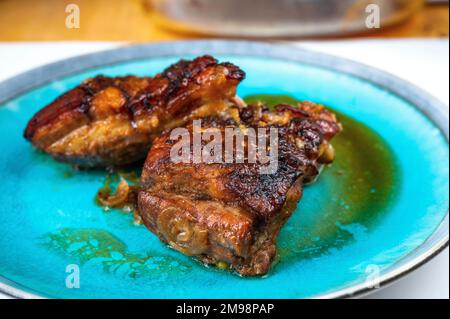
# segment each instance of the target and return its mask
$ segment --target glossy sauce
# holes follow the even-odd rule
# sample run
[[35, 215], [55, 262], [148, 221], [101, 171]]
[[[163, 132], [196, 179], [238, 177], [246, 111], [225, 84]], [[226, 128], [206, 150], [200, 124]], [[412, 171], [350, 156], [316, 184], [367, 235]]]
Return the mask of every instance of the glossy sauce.
[[[344, 128], [343, 132], [336, 137], [331, 142], [336, 151], [336, 158], [333, 164], [325, 167], [317, 182], [305, 188], [304, 195], [296, 211], [282, 230], [278, 242], [278, 259], [279, 265], [271, 271], [277, 271], [287, 264], [303, 259], [313, 258], [327, 253], [330, 249], [342, 247], [352, 242], [357, 236], [369, 232], [383, 216], [396, 196], [400, 177], [394, 154], [387, 143], [372, 129], [344, 114], [334, 111]], [[120, 178], [124, 178], [133, 185], [138, 184], [141, 164], [124, 171], [116, 172], [111, 172], [105, 177], [104, 184], [99, 193], [113, 193]], [[288, 96], [272, 95], [256, 95], [245, 98], [246, 103], [257, 102], [262, 102], [271, 107], [277, 104], [284, 103], [295, 105], [300, 101]], [[324, 201], [324, 196], [330, 199]], [[99, 204], [97, 196], [95, 203]]]
[[89, 261], [96, 260], [101, 263], [105, 272], [133, 278], [145, 279], [157, 277], [163, 274], [180, 274], [188, 272], [192, 266], [178, 259], [170, 256], [161, 256], [157, 253], [148, 252], [145, 254], [130, 252], [126, 244], [116, 237], [107, 231], [96, 229], [82, 229], [62, 228], [56, 232], [48, 234], [42, 238], [42, 244], [52, 251], [68, 256], [82, 265]]
[[[305, 188], [304, 195], [295, 213], [282, 230], [278, 241], [279, 259], [282, 263], [305, 258], [312, 258], [325, 254], [328, 250], [341, 247], [351, 242], [358, 236], [363, 236], [370, 231], [385, 214], [397, 194], [400, 176], [395, 157], [390, 147], [378, 134], [368, 127], [346, 115], [334, 111], [344, 128], [343, 132], [331, 141], [336, 151], [336, 158], [333, 164], [325, 167], [320, 177], [316, 183]], [[282, 103], [295, 105], [299, 102], [290, 96], [268, 95], [257, 95], [245, 98], [247, 103], [259, 101], [271, 106]], [[324, 201], [323, 196], [330, 198]]]

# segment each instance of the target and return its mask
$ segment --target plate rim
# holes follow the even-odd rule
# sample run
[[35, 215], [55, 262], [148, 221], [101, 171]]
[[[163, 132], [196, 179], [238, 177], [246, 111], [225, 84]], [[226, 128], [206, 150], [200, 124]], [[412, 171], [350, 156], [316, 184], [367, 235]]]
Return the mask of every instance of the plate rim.
[[[77, 56], [65, 59], [38, 67], [5, 80], [0, 83], [0, 106], [20, 95], [57, 79], [76, 74], [91, 69], [123, 62], [168, 56], [175, 56], [196, 55], [208, 53], [214, 55], [234, 55], [281, 59], [293, 62], [302, 63], [349, 75], [361, 79], [388, 91], [405, 100], [428, 118], [441, 132], [449, 144], [449, 112], [445, 104], [422, 89], [401, 78], [368, 65], [325, 53], [320, 53], [287, 43], [274, 43], [239, 40], [190, 40], [186, 41], [171, 41], [160, 43], [149, 43], [125, 46]], [[437, 228], [427, 240], [396, 263], [406, 260], [403, 265], [385, 273], [378, 279], [379, 287], [377, 288], [374, 281], [351, 285], [336, 290], [311, 297], [320, 299], [335, 298], [355, 298], [370, 294], [395, 282], [427, 263], [449, 246], [449, 211], [447, 207], [447, 213]], [[24, 287], [8, 284], [9, 280], [0, 275], [0, 292], [15, 298], [45, 298]], [[408, 260], [413, 254], [421, 249], [426, 249], [418, 255]], [[439, 236], [435, 243], [431, 243], [432, 236]]]

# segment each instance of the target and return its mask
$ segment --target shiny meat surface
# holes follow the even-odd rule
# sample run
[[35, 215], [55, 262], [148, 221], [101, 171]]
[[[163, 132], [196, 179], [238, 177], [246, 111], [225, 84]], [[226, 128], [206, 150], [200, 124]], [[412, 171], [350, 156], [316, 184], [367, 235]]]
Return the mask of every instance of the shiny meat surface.
[[[321, 106], [306, 102], [296, 107], [280, 105], [270, 112], [264, 105], [256, 104], [246, 107], [233, 107], [220, 117], [203, 118], [201, 130], [212, 129], [224, 135], [226, 128], [238, 128], [244, 132], [250, 129], [264, 128], [268, 135], [270, 127], [278, 129], [278, 166], [276, 172], [262, 175], [260, 169], [263, 164], [259, 162], [253, 163], [247, 158], [241, 163], [175, 163], [171, 155], [171, 150], [177, 142], [168, 130], [155, 141], [145, 163], [141, 183], [142, 189], [138, 197], [140, 214], [147, 227], [163, 241], [182, 253], [196, 257], [208, 264], [226, 265], [245, 276], [262, 275], [268, 272], [276, 253], [276, 239], [281, 228], [292, 213], [301, 197], [304, 184], [312, 181], [318, 176], [321, 166], [333, 162], [334, 152], [329, 142], [342, 129], [334, 115]], [[195, 127], [190, 124], [185, 127], [193, 137]], [[244, 139], [245, 149], [249, 148], [249, 139]], [[191, 158], [195, 155], [191, 146]], [[268, 142], [265, 150], [270, 151]]]
[[182, 125], [192, 118], [218, 114], [231, 105], [236, 93], [236, 87], [246, 76], [238, 67], [228, 63], [221, 63], [209, 56], [204, 56], [191, 61], [180, 61], [153, 78], [128, 76], [115, 78], [100, 76], [90, 79], [59, 97], [53, 102], [41, 110], [29, 121], [24, 135], [36, 147], [50, 154], [56, 159], [82, 167], [95, 167], [118, 166], [132, 163], [145, 157], [153, 140], [165, 129]]

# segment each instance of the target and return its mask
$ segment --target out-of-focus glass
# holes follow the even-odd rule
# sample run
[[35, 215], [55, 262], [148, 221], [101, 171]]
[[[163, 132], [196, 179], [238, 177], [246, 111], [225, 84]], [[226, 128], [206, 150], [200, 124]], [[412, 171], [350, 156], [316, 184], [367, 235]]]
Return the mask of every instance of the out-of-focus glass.
[[368, 16], [372, 13], [370, 5], [377, 5], [380, 13], [382, 27], [401, 21], [420, 8], [424, 4], [425, 0], [148, 0], [151, 4], [154, 10], [156, 20], [168, 27], [183, 31], [191, 31], [212, 34], [234, 36], [260, 36], [264, 37], [277, 36], [309, 36], [346, 34], [368, 30], [366, 23]]

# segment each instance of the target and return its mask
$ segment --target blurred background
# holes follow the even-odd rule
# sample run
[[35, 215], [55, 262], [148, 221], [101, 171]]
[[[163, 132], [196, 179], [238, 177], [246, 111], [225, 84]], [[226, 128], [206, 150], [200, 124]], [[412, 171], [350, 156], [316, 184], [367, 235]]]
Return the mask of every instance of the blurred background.
[[[306, 38], [375, 37], [401, 38], [420, 37], [448, 37], [449, 26], [448, 1], [406, 0], [237, 0], [46, 0], [0, 0], [0, 41], [45, 41], [68, 40], [109, 41], [131, 41], [136, 42], [186, 39], [202, 37], [219, 37]], [[68, 28], [65, 23], [69, 13], [65, 11], [69, 4], [76, 4], [80, 12], [80, 28]], [[380, 11], [381, 28], [368, 28], [366, 24], [371, 3], [377, 5]]]

